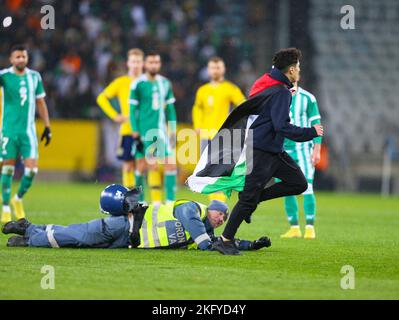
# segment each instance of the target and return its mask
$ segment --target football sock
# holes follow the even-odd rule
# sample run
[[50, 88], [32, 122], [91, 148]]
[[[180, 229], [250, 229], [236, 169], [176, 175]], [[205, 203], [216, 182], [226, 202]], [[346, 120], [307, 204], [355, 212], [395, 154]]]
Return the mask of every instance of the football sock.
[[223, 192], [219, 192], [211, 194], [210, 194], [208, 198], [210, 200], [208, 201], [218, 200], [224, 202], [228, 201], [227, 200], [227, 197], [225, 196]]
[[316, 208], [316, 202], [314, 194], [312, 193], [313, 194], [308, 194], [304, 195], [304, 210], [306, 218], [306, 224], [309, 225], [313, 225], [315, 220]]
[[176, 193], [177, 175], [177, 171], [173, 170], [175, 171], [165, 171], [164, 175], [165, 177], [166, 200], [167, 201], [175, 201], [176, 199], [175, 195]]
[[151, 201], [154, 202], [162, 202], [162, 196], [161, 183], [162, 185], [161, 178], [161, 173], [157, 170], [149, 170], [148, 175], [148, 184], [150, 192]]
[[17, 195], [20, 200], [24, 196], [31, 186], [34, 178], [36, 175], [38, 171], [38, 169], [36, 168], [30, 169], [32, 168], [25, 168], [25, 171], [23, 176], [21, 180], [20, 186]]
[[6, 224], [6, 223], [11, 221], [12, 219], [11, 214], [11, 210], [9, 206], [7, 205], [3, 205], [2, 213], [1, 218], [1, 222], [2, 224]]
[[130, 170], [128, 171], [123, 171], [122, 174], [122, 178], [123, 184], [126, 188], [131, 189], [135, 186], [136, 183], [135, 178], [134, 171]]
[[2, 169], [2, 174], [1, 178], [2, 184], [2, 190], [3, 206], [8, 206], [10, 201], [11, 193], [11, 187], [14, 174], [15, 170], [15, 166], [11, 166], [5, 165]]
[[142, 187], [142, 194], [140, 196], [140, 201], [144, 201], [145, 195], [145, 179], [144, 179], [142, 174], [138, 171], [135, 171], [135, 182], [137, 187], [140, 186]]
[[14, 198], [10, 202], [13, 208], [16, 219], [19, 220], [26, 217], [25, 213], [22, 200], [18, 195], [17, 193]]
[[298, 219], [298, 202], [296, 196], [288, 196], [284, 198], [284, 199], [286, 214], [289, 222], [291, 226], [297, 226], [299, 222]]

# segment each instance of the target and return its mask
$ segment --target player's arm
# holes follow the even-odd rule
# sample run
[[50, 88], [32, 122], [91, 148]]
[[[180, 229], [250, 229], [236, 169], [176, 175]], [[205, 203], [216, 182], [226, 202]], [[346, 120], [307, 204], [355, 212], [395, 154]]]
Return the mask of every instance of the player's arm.
[[45, 128], [41, 136], [41, 141], [46, 140], [45, 145], [46, 146], [50, 143], [52, 134], [51, 135], [50, 122], [49, 114], [48, 110], [47, 105], [44, 98], [39, 98], [37, 99], [36, 100], [37, 110], [41, 119], [42, 119]]
[[132, 129], [133, 133], [133, 137], [137, 138], [140, 135], [139, 130], [137, 118], [137, 113], [139, 109], [139, 104], [140, 100], [139, 95], [139, 86], [138, 81], [134, 81], [131, 86], [129, 98], [129, 112], [130, 122]]
[[193, 126], [195, 130], [196, 130], [198, 134], [201, 128], [201, 126], [203, 118], [203, 110], [202, 99], [201, 88], [197, 90], [197, 91], [194, 104], [192, 110], [192, 114]]
[[189, 233], [191, 237], [195, 242], [200, 250], [210, 250], [212, 243], [211, 239], [206, 230], [205, 224], [202, 221], [200, 217], [199, 209], [194, 206], [191, 206], [192, 202], [188, 202], [180, 205], [181, 206], [185, 206], [184, 210], [175, 210], [175, 217], [181, 222], [183, 227]]
[[[307, 113], [310, 125], [313, 126], [317, 124], [321, 124], [321, 117], [316, 99], [312, 97], [308, 104]], [[314, 166], [320, 162], [322, 137], [320, 136], [319, 136], [313, 139], [314, 145], [313, 153], [312, 154], [311, 159]]]
[[41, 141], [46, 140], [45, 142], [45, 146], [46, 146], [50, 143], [52, 135], [51, 132], [50, 125], [50, 121], [48, 109], [45, 99], [46, 93], [45, 94], [43, 83], [40, 75], [39, 74], [38, 84], [35, 92], [36, 98], [36, 107], [40, 117], [42, 119], [45, 128], [41, 136]]
[[116, 97], [119, 87], [119, 83], [118, 79], [116, 79], [99, 94], [97, 98], [97, 103], [99, 106], [108, 117], [114, 121], [118, 123], [122, 123], [128, 120], [127, 118], [117, 112], [112, 106], [109, 100], [115, 97]]

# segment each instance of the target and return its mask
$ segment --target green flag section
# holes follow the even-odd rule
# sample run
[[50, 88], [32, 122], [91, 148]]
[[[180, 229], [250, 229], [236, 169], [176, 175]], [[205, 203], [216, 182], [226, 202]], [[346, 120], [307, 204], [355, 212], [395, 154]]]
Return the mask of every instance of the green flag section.
[[[192, 191], [204, 194], [209, 194], [217, 192], [223, 192], [227, 197], [231, 196], [232, 191], [242, 192], [245, 182], [245, 177], [248, 171], [248, 163], [252, 162], [247, 160], [247, 156], [252, 154], [251, 150], [247, 150], [248, 146], [251, 145], [252, 137], [252, 133], [250, 127], [257, 118], [257, 115], [248, 115], [241, 123], [241, 129], [237, 126], [229, 131], [227, 128], [220, 130], [218, 134], [208, 145], [203, 152], [193, 174], [188, 178], [186, 183]], [[226, 131], [231, 140], [230, 143], [226, 143], [222, 145], [218, 143], [220, 136], [226, 137]], [[240, 155], [238, 159], [233, 156], [236, 154]], [[216, 158], [220, 162], [212, 163]], [[228, 159], [228, 163], [226, 163], [225, 159]]]
[[207, 162], [207, 150], [206, 148], [193, 174], [187, 180], [187, 184], [192, 191], [204, 194], [211, 194], [216, 192], [221, 191], [226, 194], [227, 197], [230, 197], [233, 190], [238, 192], [242, 191], [244, 186], [245, 180], [245, 176], [247, 169], [247, 165], [245, 159], [245, 154], [235, 166], [231, 175], [230, 176], [212, 177], [205, 177], [197, 176], [197, 173], [203, 170]]

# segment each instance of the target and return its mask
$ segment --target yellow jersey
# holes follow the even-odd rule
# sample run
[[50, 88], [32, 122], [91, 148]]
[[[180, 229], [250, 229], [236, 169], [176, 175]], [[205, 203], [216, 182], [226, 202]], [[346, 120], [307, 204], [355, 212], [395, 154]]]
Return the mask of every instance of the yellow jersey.
[[125, 75], [117, 78], [107, 86], [101, 94], [97, 97], [97, 102], [100, 107], [109, 118], [113, 119], [119, 114], [112, 106], [109, 100], [117, 97], [121, 110], [121, 114], [127, 118], [125, 122], [121, 124], [120, 129], [120, 135], [130, 135], [133, 133], [130, 122], [129, 111], [130, 110], [129, 103], [129, 99], [131, 83], [135, 80], [129, 76]]
[[220, 128], [230, 113], [232, 105], [237, 106], [245, 100], [245, 97], [239, 87], [232, 83], [226, 80], [218, 84], [209, 83], [202, 85], [197, 91], [195, 101], [193, 108], [193, 121], [194, 129], [203, 129], [201, 133], [201, 139], [212, 139]]

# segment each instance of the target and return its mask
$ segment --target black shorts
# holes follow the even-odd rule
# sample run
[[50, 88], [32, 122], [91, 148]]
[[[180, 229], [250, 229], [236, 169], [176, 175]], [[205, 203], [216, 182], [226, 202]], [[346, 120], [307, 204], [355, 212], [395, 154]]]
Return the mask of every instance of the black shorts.
[[117, 159], [124, 161], [130, 161], [135, 159], [133, 155], [132, 154], [132, 147], [134, 142], [134, 138], [133, 137], [128, 135], [121, 136], [120, 141], [120, 142], [117, 153]]

